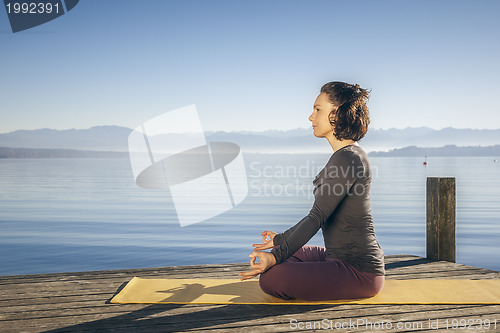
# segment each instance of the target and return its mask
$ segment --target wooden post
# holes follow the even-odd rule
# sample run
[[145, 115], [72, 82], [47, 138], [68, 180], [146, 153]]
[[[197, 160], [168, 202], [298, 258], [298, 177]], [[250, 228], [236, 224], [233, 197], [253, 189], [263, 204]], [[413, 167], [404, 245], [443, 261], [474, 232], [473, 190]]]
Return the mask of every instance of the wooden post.
[[427, 177], [426, 211], [427, 219], [426, 236], [427, 258], [433, 260], [442, 260], [452, 262], [456, 261], [455, 232], [456, 219], [455, 210], [456, 206], [455, 193], [455, 178], [441, 177], [437, 178], [431, 177]]

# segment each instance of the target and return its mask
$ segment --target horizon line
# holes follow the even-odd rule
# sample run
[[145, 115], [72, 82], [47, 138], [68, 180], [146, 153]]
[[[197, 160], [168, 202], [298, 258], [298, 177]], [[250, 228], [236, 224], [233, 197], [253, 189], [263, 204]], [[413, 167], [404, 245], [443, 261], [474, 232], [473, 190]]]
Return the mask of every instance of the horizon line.
[[[118, 125], [95, 125], [90, 127], [84, 128], [74, 128], [76, 127], [62, 129], [45, 127], [30, 129], [21, 128], [4, 132], [0, 132], [0, 134], [8, 134], [19, 131], [28, 131], [49, 130], [58, 131], [81, 130], [88, 130], [93, 128], [106, 127], [115, 127], [126, 128], [132, 131], [134, 129], [126, 126]], [[435, 128], [427, 126], [418, 126], [414, 127], [410, 126], [404, 127], [397, 127], [375, 128], [368, 128], [373, 131], [386, 130], [397, 130], [416, 129], [425, 128], [433, 130], [438, 131], [445, 129], [470, 130], [500, 130], [500, 128], [473, 128], [469, 127], [463, 128], [453, 127], [451, 126], [439, 128]], [[308, 126], [309, 127], [299, 127], [284, 129], [271, 129], [249, 130], [248, 129], [240, 130], [232, 129], [234, 130], [222, 130], [206, 129], [205, 132], [211, 132], [215, 133], [218, 132], [233, 133], [244, 132], [257, 133], [273, 131], [282, 132], [286, 132], [296, 130], [308, 130], [312, 127]]]

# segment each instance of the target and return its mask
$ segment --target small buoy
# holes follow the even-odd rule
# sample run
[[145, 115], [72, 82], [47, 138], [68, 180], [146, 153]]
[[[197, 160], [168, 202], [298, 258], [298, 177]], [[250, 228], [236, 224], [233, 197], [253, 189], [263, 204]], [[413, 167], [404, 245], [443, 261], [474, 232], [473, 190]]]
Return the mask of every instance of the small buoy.
[[423, 163], [424, 166], [427, 166], [428, 164], [425, 160]]
[[426, 160], [427, 158], [427, 156], [425, 156], [423, 164], [425, 166], [429, 165], [428, 164]]

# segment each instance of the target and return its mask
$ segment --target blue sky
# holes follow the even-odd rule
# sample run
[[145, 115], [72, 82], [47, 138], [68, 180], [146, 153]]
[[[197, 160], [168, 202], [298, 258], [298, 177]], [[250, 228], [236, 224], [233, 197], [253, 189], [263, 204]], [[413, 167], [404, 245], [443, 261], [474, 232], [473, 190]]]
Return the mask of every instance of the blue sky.
[[372, 128], [415, 127], [500, 128], [500, 109], [497, 99], [500, 88], [500, 1], [236, 1], [82, 0], [73, 10], [59, 18], [38, 27], [14, 34], [10, 28], [5, 10], [0, 9], [0, 113], [0, 133], [21, 129], [52, 128], [87, 128], [98, 125], [118, 125], [132, 128], [161, 113], [190, 104], [196, 104], [204, 129], [227, 131], [306, 128], [314, 99], [323, 83], [334, 80], [346, 81], [373, 90], [370, 102]]

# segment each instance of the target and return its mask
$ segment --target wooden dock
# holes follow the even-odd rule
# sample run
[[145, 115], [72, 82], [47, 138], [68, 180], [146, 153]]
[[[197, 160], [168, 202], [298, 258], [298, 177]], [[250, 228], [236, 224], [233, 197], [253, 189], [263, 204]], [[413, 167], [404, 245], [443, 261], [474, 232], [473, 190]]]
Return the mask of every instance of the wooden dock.
[[[473, 324], [474, 332], [500, 332], [500, 305], [279, 305], [158, 305], [136, 304], [109, 304], [111, 297], [134, 276], [162, 278], [237, 278], [237, 272], [248, 269], [248, 264], [223, 264], [218, 265], [184, 266], [157, 268], [50, 274], [14, 276], [0, 276], [0, 332], [203, 332], [276, 332], [297, 331], [308, 324], [337, 325], [360, 324], [349, 328], [329, 330], [343, 332], [408, 332], [465, 331], [460, 329], [453, 330], [450, 325], [464, 323]], [[411, 255], [386, 256], [387, 279], [413, 279], [417, 278], [440, 279], [500, 279], [499, 272], [442, 261], [434, 261]], [[380, 327], [382, 323], [386, 325], [391, 324], [394, 328]], [[484, 326], [487, 320], [491, 322], [489, 329]], [[496, 319], [496, 328], [492, 325]], [[479, 329], [480, 322], [483, 326]]]

